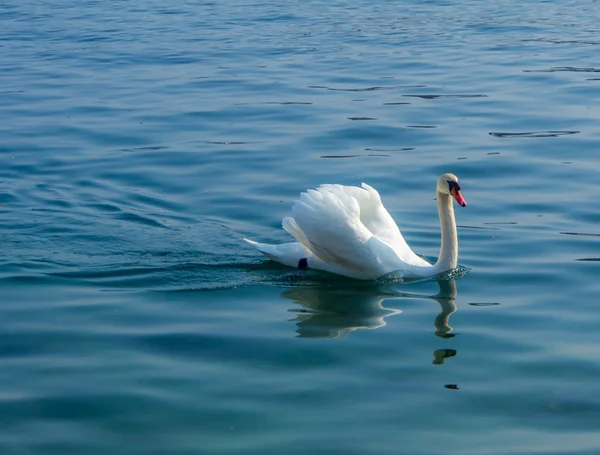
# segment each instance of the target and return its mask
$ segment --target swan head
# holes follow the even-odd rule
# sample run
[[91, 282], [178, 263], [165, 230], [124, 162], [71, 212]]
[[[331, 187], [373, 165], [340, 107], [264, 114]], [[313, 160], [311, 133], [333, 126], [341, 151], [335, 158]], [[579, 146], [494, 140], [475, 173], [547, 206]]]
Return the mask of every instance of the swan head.
[[437, 192], [446, 195], [452, 196], [461, 207], [466, 207], [467, 203], [463, 197], [461, 193], [461, 188], [458, 182], [458, 177], [455, 175], [450, 173], [446, 173], [439, 178], [437, 185]]

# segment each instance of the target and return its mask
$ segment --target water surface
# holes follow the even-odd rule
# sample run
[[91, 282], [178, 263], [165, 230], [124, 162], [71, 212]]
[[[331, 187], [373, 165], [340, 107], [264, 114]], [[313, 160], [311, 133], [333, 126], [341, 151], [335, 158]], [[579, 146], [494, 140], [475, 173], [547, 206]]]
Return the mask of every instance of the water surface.
[[[597, 194], [600, 89], [597, 56], [599, 19], [594, 1], [518, 2], [302, 2], [105, 2], [61, 0], [50, 5], [9, 0], [0, 7], [0, 242], [0, 411], [0, 446], [5, 454], [280, 454], [558, 454], [591, 454], [600, 451], [600, 371], [597, 308], [600, 236]], [[242, 235], [269, 243], [289, 240], [279, 223], [300, 191], [324, 183], [375, 186], [416, 252], [435, 261], [440, 243], [434, 192], [437, 177], [446, 171], [458, 174], [469, 207], [457, 209], [461, 264], [470, 271], [458, 280], [412, 283], [365, 283], [282, 267], [269, 262], [241, 242]]]

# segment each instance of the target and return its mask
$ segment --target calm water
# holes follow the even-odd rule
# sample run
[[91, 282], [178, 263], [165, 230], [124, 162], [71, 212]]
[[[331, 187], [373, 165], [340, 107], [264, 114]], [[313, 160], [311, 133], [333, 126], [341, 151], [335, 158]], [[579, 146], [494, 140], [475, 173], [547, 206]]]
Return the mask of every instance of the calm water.
[[[600, 15], [597, 1], [417, 1], [193, 2], [59, 0], [51, 3], [10, 0], [0, 5], [0, 442], [1, 454], [145, 454], [595, 454], [600, 452], [599, 220]], [[459, 175], [469, 207], [457, 210], [461, 264], [471, 271], [455, 282], [366, 283], [285, 268], [269, 262], [240, 242], [240, 234], [271, 243], [290, 239], [279, 225], [299, 191], [324, 183], [375, 185], [415, 251], [435, 260], [439, 249], [439, 229], [434, 194], [436, 178], [445, 171]]]

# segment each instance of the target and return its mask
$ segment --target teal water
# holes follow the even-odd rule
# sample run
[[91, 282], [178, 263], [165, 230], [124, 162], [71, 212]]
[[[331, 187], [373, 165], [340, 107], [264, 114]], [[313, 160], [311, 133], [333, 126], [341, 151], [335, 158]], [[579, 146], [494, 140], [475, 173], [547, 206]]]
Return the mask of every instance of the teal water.
[[[82, 1], [39, 2], [10, 0], [0, 5], [0, 444], [2, 454], [491, 454], [594, 454], [600, 452], [600, 368], [597, 305], [600, 294], [600, 215], [597, 207], [600, 128], [599, 12], [595, 1], [322, 2]], [[470, 271], [458, 280], [412, 283], [368, 283], [282, 267], [267, 261], [240, 241], [241, 234], [267, 243], [289, 240], [279, 223], [301, 191], [323, 183], [369, 184], [377, 188], [414, 250], [434, 260], [439, 250], [439, 231], [434, 194], [436, 178], [445, 171], [458, 174], [469, 207], [457, 209], [461, 265]]]

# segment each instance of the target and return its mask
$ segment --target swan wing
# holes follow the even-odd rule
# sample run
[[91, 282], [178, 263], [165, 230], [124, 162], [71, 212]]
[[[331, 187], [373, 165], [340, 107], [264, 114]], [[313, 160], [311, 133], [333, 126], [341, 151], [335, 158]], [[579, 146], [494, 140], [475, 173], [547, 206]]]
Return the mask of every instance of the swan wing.
[[324, 185], [320, 188], [325, 188], [337, 194], [342, 192], [353, 198], [358, 202], [360, 211], [359, 216], [362, 223], [369, 231], [381, 241], [390, 246], [395, 252], [400, 260], [406, 264], [418, 266], [428, 266], [430, 264], [414, 253], [403, 237], [400, 230], [392, 217], [382, 203], [380, 194], [372, 187], [362, 182], [362, 188], [350, 186], [334, 185]]
[[339, 273], [340, 267], [347, 274], [351, 274], [357, 277], [377, 277], [401, 267], [405, 260], [390, 243], [406, 248], [413, 256], [421, 261], [418, 265], [429, 265], [410, 250], [388, 212], [383, 208], [378, 193], [371, 188], [372, 192], [365, 188], [347, 187], [340, 185], [322, 185], [316, 190], [309, 190], [301, 194], [300, 199], [296, 201], [292, 209], [293, 217], [286, 217], [283, 222], [283, 227], [322, 261], [332, 266], [330, 270]]

